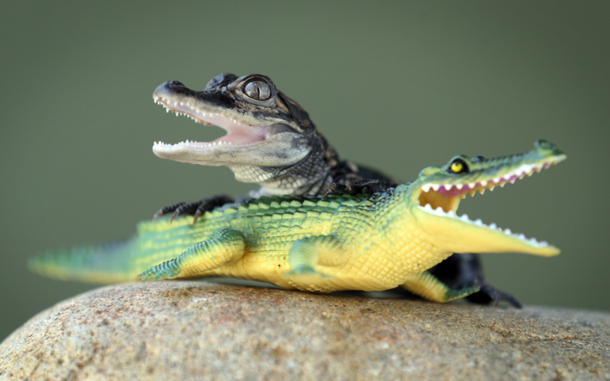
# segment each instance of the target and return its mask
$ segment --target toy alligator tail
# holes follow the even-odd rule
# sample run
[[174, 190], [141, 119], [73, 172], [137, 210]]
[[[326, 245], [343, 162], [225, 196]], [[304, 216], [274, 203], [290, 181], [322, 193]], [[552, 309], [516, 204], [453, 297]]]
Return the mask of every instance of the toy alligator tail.
[[129, 263], [137, 239], [131, 239], [126, 241], [107, 244], [101, 246], [77, 247], [70, 250], [63, 250], [55, 252], [48, 252], [31, 258], [28, 264], [31, 271], [56, 279], [76, 281], [91, 283], [113, 283], [130, 281], [134, 279]]

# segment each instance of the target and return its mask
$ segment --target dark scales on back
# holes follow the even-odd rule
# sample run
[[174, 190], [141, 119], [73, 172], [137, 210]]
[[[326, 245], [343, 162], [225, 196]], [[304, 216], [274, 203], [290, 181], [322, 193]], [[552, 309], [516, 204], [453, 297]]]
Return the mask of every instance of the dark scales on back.
[[[193, 91], [177, 81], [169, 81], [159, 86], [153, 93], [154, 100], [170, 111], [187, 116], [199, 123], [221, 127], [227, 131], [226, 135], [212, 142], [187, 141], [175, 144], [155, 142], [153, 152], [159, 157], [187, 163], [215, 166], [227, 166], [233, 171], [238, 181], [261, 184], [260, 188], [237, 201], [242, 202], [248, 199], [274, 195], [311, 195], [371, 193], [382, 192], [397, 185], [397, 181], [382, 173], [341, 159], [315, 126], [304, 109], [297, 103], [279, 91], [268, 77], [255, 74], [239, 77], [232, 74], [220, 74], [212, 79], [203, 91]], [[480, 262], [477, 254], [455, 254], [428, 271], [452, 289], [481, 285], [480, 291], [467, 297], [472, 302], [482, 304], [505, 301], [516, 307], [522, 307], [513, 297], [484, 283]], [[194, 222], [206, 211], [235, 200], [227, 196], [214, 196], [194, 202], [182, 202], [159, 210], [154, 217], [171, 213], [175, 217], [186, 214], [194, 214]]]

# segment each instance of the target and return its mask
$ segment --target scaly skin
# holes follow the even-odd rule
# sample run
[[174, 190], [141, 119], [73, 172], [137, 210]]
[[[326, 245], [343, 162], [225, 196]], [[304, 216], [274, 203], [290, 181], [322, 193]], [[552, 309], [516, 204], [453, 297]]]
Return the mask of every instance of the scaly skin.
[[31, 261], [31, 268], [40, 273], [61, 278], [94, 281], [143, 278], [143, 280], [218, 275], [266, 281], [288, 289], [325, 292], [344, 290], [387, 290], [401, 285], [412, 292], [434, 301], [443, 302], [475, 293], [478, 287], [451, 290], [426, 271], [457, 251], [487, 252], [517, 252], [545, 256], [554, 256], [560, 252], [553, 246], [510, 233], [455, 214], [460, 200], [465, 194], [495, 187], [540, 170], [564, 159], [565, 155], [551, 143], [540, 141], [530, 153], [494, 159], [470, 159], [464, 156], [455, 157], [446, 166], [425, 168], [414, 183], [400, 185], [392, 192], [370, 195], [334, 195], [322, 200], [318, 197], [294, 198], [273, 196], [250, 201], [246, 204], [228, 204], [209, 212], [194, 226], [184, 217], [172, 223], [166, 218], [153, 222], [141, 222], [136, 237], [120, 247], [108, 250], [84, 251], [42, 256]]
[[[216, 125], [228, 131], [227, 135], [210, 143], [187, 141], [172, 145], [159, 142], [154, 144], [153, 151], [159, 157], [185, 162], [206, 165], [224, 165], [234, 171], [237, 181], [258, 183], [262, 187], [239, 200], [271, 195], [303, 195], [350, 194], [383, 192], [398, 185], [397, 181], [380, 172], [340, 158], [320, 133], [303, 108], [277, 89], [269, 77], [256, 74], [239, 77], [232, 74], [220, 74], [211, 80], [203, 91], [193, 91], [177, 81], [169, 81], [159, 86], [153, 93], [153, 100], [178, 115], [185, 115], [199, 123]], [[454, 290], [480, 285], [480, 291], [468, 297], [470, 301], [483, 304], [504, 300], [519, 308], [519, 302], [510, 295], [499, 291], [484, 282], [478, 254], [456, 254], [429, 270], [443, 283]], [[172, 213], [172, 219], [185, 214], [194, 214], [193, 223], [205, 212], [232, 201], [228, 196], [220, 195], [189, 203], [182, 202], [160, 209], [153, 218]]]

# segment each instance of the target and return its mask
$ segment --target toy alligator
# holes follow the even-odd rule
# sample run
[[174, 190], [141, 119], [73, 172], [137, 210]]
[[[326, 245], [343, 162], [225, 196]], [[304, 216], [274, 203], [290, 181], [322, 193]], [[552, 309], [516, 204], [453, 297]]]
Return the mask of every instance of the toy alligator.
[[[270, 78], [257, 74], [238, 77], [232, 74], [220, 74], [211, 80], [203, 91], [191, 90], [178, 81], [169, 81], [159, 86], [153, 93], [154, 101], [177, 115], [185, 115], [199, 123], [219, 126], [227, 131], [227, 135], [212, 142], [197, 142], [189, 140], [172, 145], [160, 142], [154, 144], [153, 152], [160, 157], [189, 163], [230, 167], [238, 181], [257, 183], [262, 187], [239, 200], [274, 195], [302, 195], [349, 194], [382, 192], [397, 186], [399, 182], [380, 172], [340, 159], [337, 153], [317, 129], [304, 109], [294, 101], [278, 90]], [[428, 270], [449, 287], [455, 289], [476, 285], [480, 286], [480, 291], [468, 296], [468, 301], [485, 304], [504, 300], [519, 308], [519, 302], [510, 295], [495, 289], [484, 281], [480, 262], [477, 254], [467, 254], [459, 253]], [[230, 197], [219, 195], [188, 203], [183, 202], [163, 208], [156, 213], [155, 217], [171, 213], [173, 218], [186, 214], [194, 214], [193, 223], [206, 211], [233, 201]]]
[[465, 196], [510, 183], [565, 159], [565, 155], [553, 144], [545, 141], [538, 141], [529, 153], [490, 159], [455, 156], [446, 166], [425, 168], [414, 182], [401, 185], [384, 193], [306, 197], [272, 196], [223, 205], [206, 212], [194, 226], [190, 218], [180, 217], [171, 224], [168, 216], [153, 222], [141, 222], [136, 237], [122, 244], [43, 255], [30, 261], [32, 271], [53, 277], [90, 282], [105, 282], [196, 277], [218, 275], [270, 282], [284, 288], [321, 292], [344, 290], [385, 290], [399, 286], [432, 301], [444, 302], [476, 293], [479, 286], [451, 289], [427, 271], [455, 252], [517, 252], [543, 256], [557, 255], [560, 251], [552, 245], [488, 225], [456, 214], [459, 203]]

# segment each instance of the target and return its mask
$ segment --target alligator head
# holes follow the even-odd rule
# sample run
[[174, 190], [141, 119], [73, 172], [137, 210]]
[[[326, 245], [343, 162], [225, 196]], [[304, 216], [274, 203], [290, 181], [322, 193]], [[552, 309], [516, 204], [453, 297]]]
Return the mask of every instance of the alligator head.
[[177, 115], [184, 115], [203, 125], [215, 125], [226, 130], [226, 135], [211, 142], [200, 142], [188, 140], [175, 144], [155, 142], [153, 146], [153, 153], [159, 157], [177, 161], [212, 166], [224, 165], [230, 167], [235, 173], [238, 180], [246, 182], [263, 182], [296, 165], [315, 153], [322, 154], [327, 147], [320, 147], [324, 143], [305, 110], [294, 101], [278, 91], [271, 79], [263, 75], [255, 74], [239, 77], [232, 74], [221, 74], [211, 79], [203, 91], [193, 91], [177, 81], [168, 81], [157, 87], [153, 94], [154, 101]]
[[479, 219], [473, 221], [466, 215], [458, 216], [456, 212], [460, 201], [468, 194], [473, 195], [479, 192], [483, 194], [487, 189], [492, 190], [497, 186], [503, 187], [506, 183], [512, 183], [561, 161], [567, 157], [554, 144], [542, 140], [535, 143], [535, 149], [527, 153], [490, 159], [479, 157], [471, 158], [462, 155], [452, 158], [447, 165], [440, 167], [429, 167], [423, 170], [416, 181], [410, 184], [399, 186], [396, 191], [404, 191], [408, 207], [423, 235], [431, 237], [428, 241], [433, 242], [449, 252], [473, 252], [477, 253], [496, 252], [517, 252], [545, 256], [557, 255], [560, 251], [548, 243], [526, 238], [523, 234], [516, 234], [507, 229], [503, 230], [494, 224], [486, 225]]

